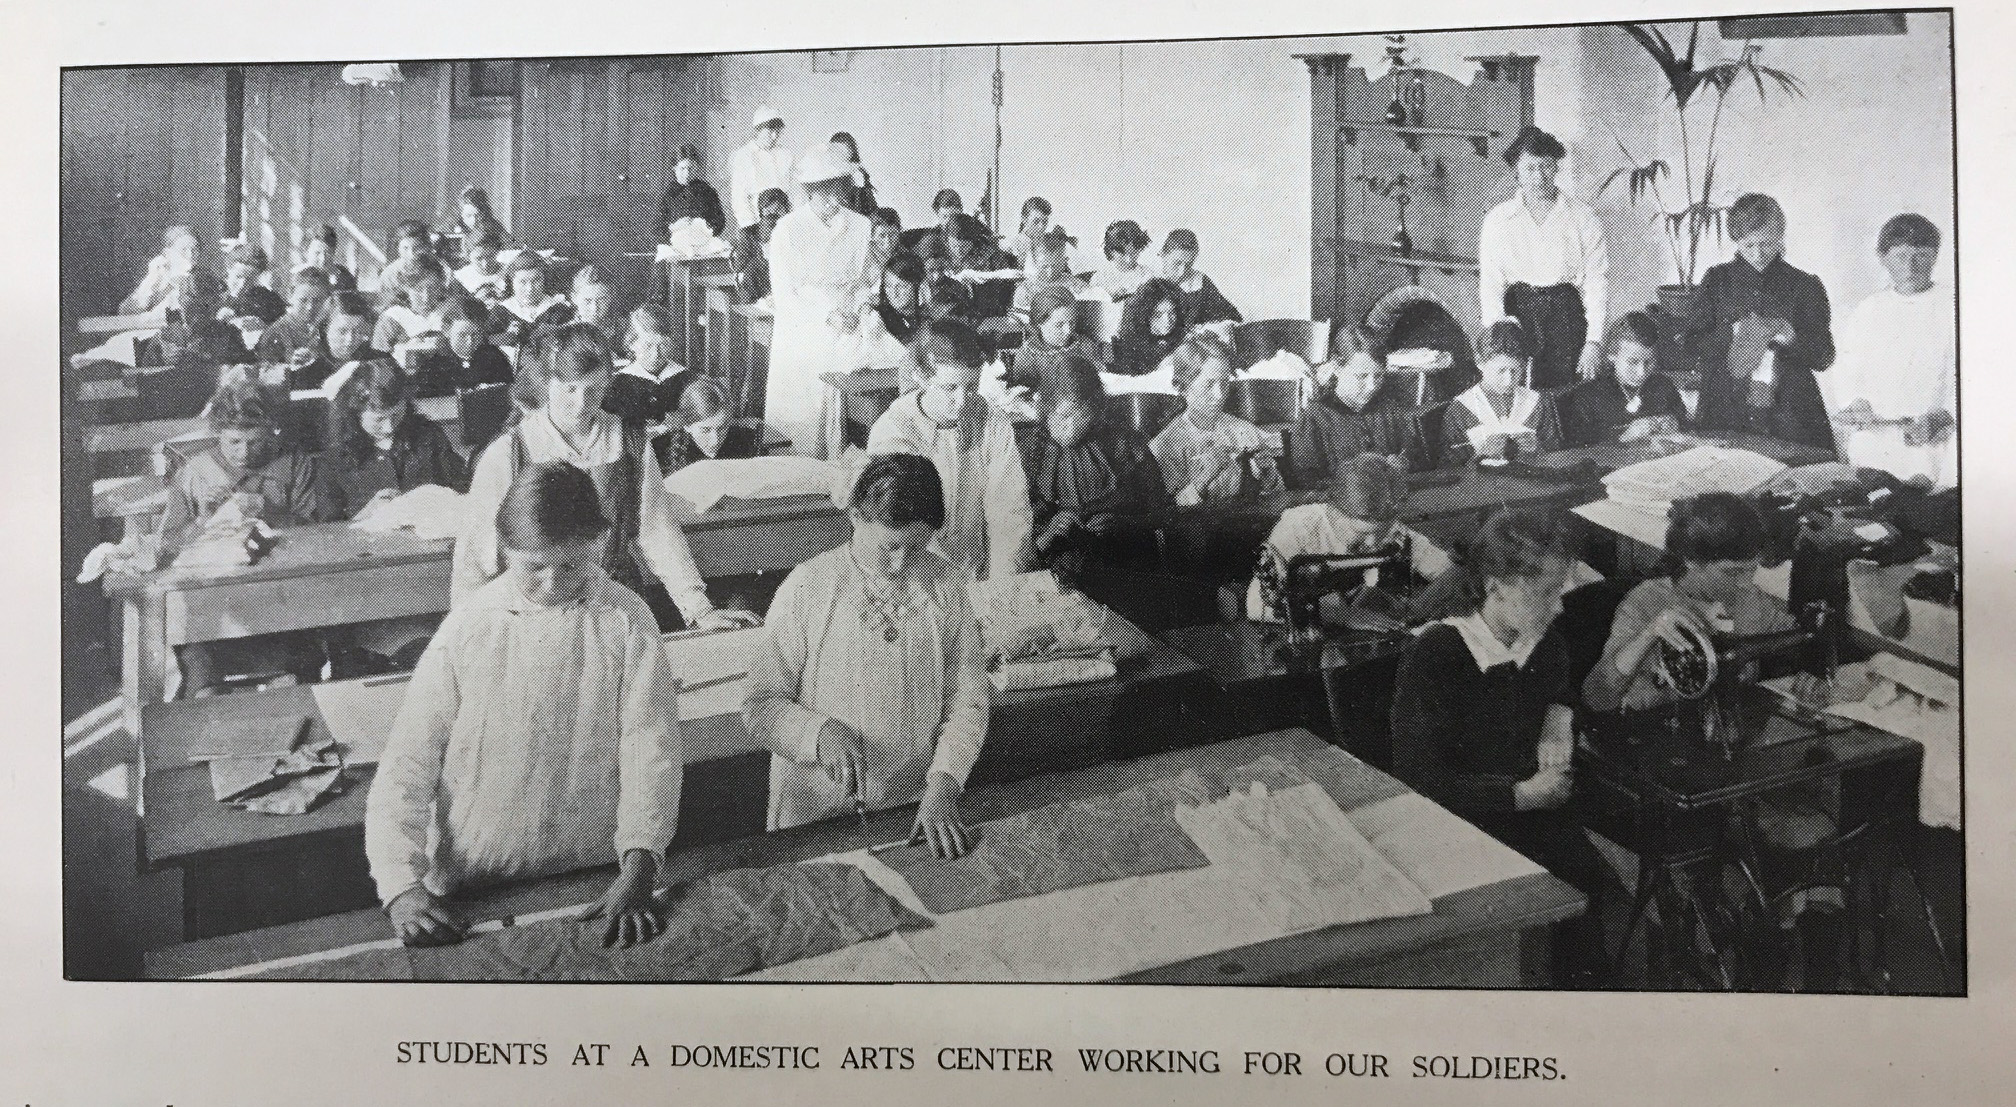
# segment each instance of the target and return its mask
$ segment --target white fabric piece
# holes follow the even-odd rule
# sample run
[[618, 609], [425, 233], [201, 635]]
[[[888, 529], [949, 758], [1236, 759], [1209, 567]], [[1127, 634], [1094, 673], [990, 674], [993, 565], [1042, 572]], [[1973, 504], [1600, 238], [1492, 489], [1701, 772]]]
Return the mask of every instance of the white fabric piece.
[[804, 456], [774, 455], [746, 459], [706, 459], [692, 463], [666, 476], [664, 483], [667, 492], [686, 501], [699, 513], [708, 512], [724, 498], [755, 500], [830, 493], [838, 466], [834, 463]]
[[747, 677], [755, 652], [762, 647], [762, 627], [755, 627], [726, 631], [673, 633], [662, 638], [667, 659], [681, 685], [679, 704], [681, 721], [740, 713], [747, 689]]
[[411, 529], [419, 538], [431, 540], [451, 539], [459, 534], [462, 515], [462, 495], [443, 485], [420, 485], [385, 501], [372, 501], [351, 523], [352, 527], [372, 533], [385, 533], [400, 529]]
[[1529, 452], [1537, 447], [1537, 434], [1532, 424], [1540, 399], [1540, 393], [1522, 386], [1515, 386], [1513, 398], [1507, 414], [1501, 417], [1480, 384], [1471, 387], [1457, 397], [1455, 402], [1463, 406], [1478, 422], [1466, 431], [1471, 447], [1481, 453], [1486, 440], [1496, 435], [1504, 435], [1516, 440], [1522, 452]]
[[1100, 377], [1108, 396], [1134, 393], [1181, 395], [1173, 380], [1173, 367], [1166, 358], [1156, 369], [1148, 373], [1137, 375], [1130, 375], [1101, 372]]
[[1278, 351], [1272, 356], [1245, 369], [1239, 376], [1251, 379], [1271, 379], [1305, 381], [1310, 378], [1310, 366], [1307, 360], [1291, 351], [1284, 349]]
[[1511, 848], [1485, 836], [1459, 818], [1419, 794], [1406, 793], [1355, 809], [1349, 816], [1375, 848], [1432, 900], [1468, 889], [1545, 872], [1542, 867]]
[[1785, 464], [1745, 449], [1703, 444], [1670, 456], [1651, 459], [1620, 468], [1602, 479], [1609, 498], [1662, 518], [1672, 501], [1710, 492], [1727, 492], [1746, 496], [1787, 470]]
[[1115, 679], [1119, 673], [1109, 651], [1096, 657], [1065, 657], [1023, 660], [1002, 663], [989, 671], [989, 680], [997, 693], [1060, 687]]

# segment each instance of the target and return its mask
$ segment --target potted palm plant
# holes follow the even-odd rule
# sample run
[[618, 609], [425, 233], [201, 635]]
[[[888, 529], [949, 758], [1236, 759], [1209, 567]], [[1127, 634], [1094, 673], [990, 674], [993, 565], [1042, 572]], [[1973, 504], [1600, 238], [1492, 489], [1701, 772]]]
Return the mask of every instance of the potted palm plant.
[[[1702, 24], [1693, 22], [1682, 54], [1657, 26], [1625, 24], [1621, 27], [1650, 55], [1665, 79], [1665, 93], [1677, 113], [1679, 152], [1676, 162], [1663, 158], [1640, 159], [1619, 135], [1615, 138], [1627, 164], [1608, 175], [1597, 195], [1623, 180], [1633, 205], [1649, 198], [1657, 209], [1653, 217], [1668, 245], [1677, 282], [1657, 289], [1663, 310], [1684, 318], [1692, 306], [1704, 246], [1720, 238], [1727, 205], [1717, 202], [1718, 145], [1727, 97], [1741, 84], [1753, 85], [1760, 104], [1768, 103], [1773, 90], [1789, 98], [1804, 96], [1803, 83], [1791, 73], [1759, 63], [1760, 44], [1746, 42], [1738, 55], [1696, 67]], [[1669, 186], [1679, 186], [1679, 207], [1668, 201]]]

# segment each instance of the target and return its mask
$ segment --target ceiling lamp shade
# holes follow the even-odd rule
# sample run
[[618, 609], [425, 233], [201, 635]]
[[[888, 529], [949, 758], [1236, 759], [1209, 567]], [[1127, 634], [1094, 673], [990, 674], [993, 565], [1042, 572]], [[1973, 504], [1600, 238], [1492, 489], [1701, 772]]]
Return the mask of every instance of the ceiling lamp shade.
[[398, 63], [360, 63], [345, 65], [342, 71], [342, 79], [346, 84], [380, 87], [403, 82], [404, 78]]

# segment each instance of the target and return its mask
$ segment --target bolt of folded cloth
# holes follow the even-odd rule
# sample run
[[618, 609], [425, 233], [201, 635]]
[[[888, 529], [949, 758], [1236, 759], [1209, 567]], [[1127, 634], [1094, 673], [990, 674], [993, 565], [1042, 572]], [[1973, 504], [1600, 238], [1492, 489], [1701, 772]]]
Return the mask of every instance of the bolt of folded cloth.
[[969, 596], [981, 629], [991, 683], [998, 692], [1064, 686], [1115, 678], [1127, 644], [1112, 626], [1112, 612], [1079, 593], [1064, 589], [1050, 571], [1041, 570], [969, 585]]

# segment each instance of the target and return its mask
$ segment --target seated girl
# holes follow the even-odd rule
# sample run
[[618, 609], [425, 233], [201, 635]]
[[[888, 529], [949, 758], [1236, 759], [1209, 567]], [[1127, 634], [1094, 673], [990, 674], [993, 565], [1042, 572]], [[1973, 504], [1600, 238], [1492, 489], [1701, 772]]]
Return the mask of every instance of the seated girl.
[[461, 254], [466, 258], [470, 242], [479, 237], [488, 236], [501, 240], [506, 237], [506, 229], [494, 212], [487, 191], [480, 187], [471, 185], [464, 188], [458, 198], [457, 216], [443, 228], [443, 237], [458, 247]]
[[1190, 326], [1197, 326], [1222, 322], [1237, 323], [1244, 319], [1238, 309], [1228, 301], [1208, 276], [1194, 267], [1201, 248], [1193, 230], [1175, 229], [1166, 237], [1161, 253], [1165, 279], [1176, 286], [1183, 299], [1183, 316]]
[[496, 230], [483, 230], [464, 241], [465, 264], [454, 272], [456, 281], [466, 293], [477, 297], [487, 304], [494, 304], [509, 294], [508, 282], [504, 275], [504, 269], [498, 257], [504, 245], [504, 237]]
[[1658, 330], [1650, 317], [1642, 312], [1630, 312], [1612, 322], [1602, 348], [1610, 371], [1568, 390], [1563, 399], [1562, 421], [1569, 445], [1641, 441], [1658, 434], [1676, 434], [1686, 422], [1687, 410], [1675, 384], [1657, 368]]
[[1143, 437], [1128, 424], [1105, 417], [1106, 395], [1094, 362], [1066, 352], [1045, 366], [1038, 377], [1038, 425], [1026, 441], [1024, 467], [1028, 477], [1037, 564], [1075, 577], [1089, 563], [1148, 569], [1158, 563], [1157, 531], [1172, 505], [1160, 468]]
[[574, 321], [597, 326], [614, 342], [620, 318], [616, 304], [616, 290], [605, 270], [591, 263], [582, 267], [575, 273], [569, 297], [575, 312]]
[[1041, 196], [1032, 196], [1025, 201], [1020, 210], [1018, 228], [1016, 232], [1003, 238], [1000, 243], [1001, 250], [1033, 274], [1035, 268], [1032, 254], [1037, 244], [1049, 230], [1053, 212], [1052, 204]]
[[[1673, 574], [1639, 583], [1618, 606], [1600, 662], [1589, 672], [1580, 692], [1590, 711], [1648, 711], [1673, 705], [1679, 697], [1660, 677], [1659, 655], [1661, 643], [1687, 649], [1691, 636], [1765, 634], [1793, 628], [1794, 620], [1755, 581], [1769, 542], [1765, 524], [1748, 500], [1730, 493], [1710, 493], [1677, 502], [1670, 511], [1665, 543]], [[1764, 862], [1766, 887], [1782, 886], [1816, 867], [1832, 868], [1838, 859], [1816, 855], [1812, 847], [1835, 833], [1838, 796], [1827, 787], [1778, 788], [1751, 810]], [[1805, 980], [1812, 989], [1831, 986], [1839, 975], [1841, 888], [1825, 884], [1780, 898], [1780, 924], [1799, 928], [1805, 955]], [[1802, 694], [1812, 689], [1812, 678], [1801, 679]]]
[[1324, 385], [1303, 411], [1288, 438], [1287, 479], [1298, 490], [1327, 487], [1356, 456], [1368, 452], [1384, 455], [1406, 466], [1413, 452], [1412, 409], [1401, 390], [1384, 388], [1386, 373], [1363, 328], [1341, 322], [1334, 331], [1330, 360], [1315, 370], [1316, 378]]
[[1054, 228], [1035, 240], [1027, 268], [1030, 276], [1018, 285], [1013, 301], [1015, 311], [1026, 316], [1035, 293], [1047, 289], [1058, 289], [1070, 293], [1074, 299], [1090, 287], [1071, 272], [1069, 258], [1070, 238], [1062, 229]]
[[843, 334], [835, 346], [835, 364], [842, 372], [899, 368], [908, 362], [908, 345], [927, 318], [922, 295], [923, 265], [913, 254], [897, 253], [880, 270], [878, 298], [871, 304], [864, 305], [852, 330]]
[[269, 265], [267, 254], [257, 247], [241, 243], [230, 250], [225, 259], [223, 303], [217, 315], [217, 319], [237, 325], [241, 331], [258, 332], [280, 319], [287, 311], [288, 305], [277, 293], [259, 282]]
[[257, 360], [266, 363], [281, 363], [311, 358], [322, 345], [322, 314], [324, 306], [332, 292], [327, 276], [321, 270], [304, 269], [296, 273], [289, 289], [286, 312], [261, 332], [255, 348]]
[[1178, 507], [1251, 500], [1283, 490], [1284, 484], [1261, 431], [1254, 424], [1224, 411], [1224, 400], [1232, 372], [1232, 349], [1210, 335], [1196, 335], [1181, 345], [1171, 358], [1174, 383], [1185, 400], [1185, 408], [1153, 440], [1150, 447], [1161, 466], [1166, 487], [1173, 490]]
[[642, 427], [650, 434], [670, 419], [686, 386], [698, 376], [697, 371], [687, 369], [672, 360], [672, 333], [675, 323], [671, 312], [662, 305], [646, 304], [634, 309], [629, 318], [626, 340], [630, 355], [629, 362], [614, 377], [603, 402], [603, 409], [618, 416], [627, 425]]
[[715, 378], [698, 377], [682, 389], [677, 406], [678, 426], [655, 440], [662, 469], [668, 474], [700, 460], [754, 458], [761, 454], [760, 435], [756, 427], [733, 422], [725, 387]]
[[395, 226], [391, 236], [396, 256], [379, 271], [377, 287], [381, 309], [395, 301], [404, 285], [407, 275], [406, 271], [421, 259], [434, 257], [433, 237], [427, 226], [419, 220], [404, 220]]
[[870, 429], [868, 454], [911, 453], [933, 462], [943, 485], [946, 520], [936, 538], [938, 549], [970, 579], [997, 579], [1019, 572], [1029, 561], [1031, 522], [1028, 488], [1012, 422], [978, 394], [985, 357], [981, 340], [971, 327], [948, 320], [936, 320], [924, 327], [913, 344], [912, 389], [899, 396]]
[[872, 276], [881, 274], [894, 256], [902, 252], [901, 241], [903, 231], [900, 214], [894, 208], [880, 207], [869, 213], [871, 220], [869, 255], [869, 267]]
[[1115, 301], [1129, 297], [1154, 275], [1139, 263], [1141, 255], [1152, 241], [1138, 223], [1132, 220], [1120, 220], [1109, 225], [1104, 234], [1103, 251], [1108, 264], [1093, 275], [1091, 282], [1093, 287], [1103, 290]]
[[489, 342], [488, 333], [491, 311], [481, 302], [467, 295], [453, 297], [438, 312], [444, 347], [415, 360], [412, 373], [419, 396], [443, 396], [487, 385], [508, 384], [513, 380], [514, 371], [510, 361], [503, 352]]
[[287, 387], [294, 390], [318, 388], [334, 373], [352, 362], [361, 362], [390, 357], [389, 353], [371, 346], [368, 341], [374, 327], [374, 313], [367, 298], [361, 292], [338, 292], [330, 298], [324, 308], [322, 347], [306, 356], [295, 350], [286, 368]]
[[132, 401], [118, 401], [106, 415], [107, 422], [188, 418], [199, 414], [219, 384], [221, 371], [227, 366], [242, 365], [250, 360], [237, 328], [216, 318], [216, 296], [193, 276], [184, 276], [172, 295], [184, 307], [170, 312], [170, 321], [153, 340], [139, 344], [136, 360], [148, 368], [131, 379], [137, 395]]
[[180, 308], [173, 293], [183, 278], [191, 276], [208, 287], [215, 287], [218, 279], [201, 264], [202, 244], [191, 227], [176, 224], [163, 231], [161, 252], [150, 259], [144, 277], [118, 307], [121, 314], [143, 314], [166, 308]]
[[733, 251], [734, 263], [744, 297], [752, 303], [769, 297], [771, 290], [768, 265], [768, 244], [778, 221], [792, 210], [789, 196], [783, 189], [771, 188], [758, 193], [757, 202], [759, 221], [755, 224], [741, 229]]
[[897, 453], [872, 458], [857, 480], [848, 503], [852, 535], [845, 545], [817, 556], [792, 570], [772, 601], [770, 623], [752, 660], [743, 719], [751, 735], [773, 752], [767, 826], [777, 830], [849, 813], [856, 803], [878, 809], [919, 802], [911, 837], [925, 839], [938, 857], [958, 857], [970, 844], [957, 809], [959, 797], [986, 738], [990, 700], [979, 633], [966, 593], [966, 575], [926, 548], [948, 517], [943, 486], [933, 462], [913, 454]]
[[332, 292], [356, 291], [358, 287], [354, 273], [337, 260], [339, 241], [337, 230], [329, 224], [320, 224], [313, 230], [303, 244], [302, 262], [295, 272], [297, 278], [308, 272], [320, 273], [326, 280]]
[[1021, 278], [1022, 265], [1017, 259], [997, 248], [992, 235], [980, 220], [969, 215], [954, 216], [946, 242], [949, 253], [945, 270], [968, 286], [972, 298], [971, 314], [983, 319], [1007, 315], [1012, 302], [1015, 285]]
[[1562, 441], [1556, 403], [1552, 397], [1527, 387], [1522, 383], [1531, 365], [1531, 350], [1524, 330], [1516, 321], [1505, 319], [1490, 324], [1476, 339], [1475, 350], [1481, 381], [1450, 401], [1443, 417], [1442, 464], [1451, 465], [1478, 459], [1502, 463], [1516, 456], [1560, 449]]
[[401, 269], [393, 299], [381, 311], [373, 335], [373, 346], [391, 352], [401, 365], [411, 369], [420, 357], [437, 353], [444, 345], [442, 312], [447, 302], [447, 275], [442, 265], [430, 255], [422, 255]]
[[537, 463], [562, 460], [589, 473], [611, 526], [602, 547], [601, 564], [617, 582], [647, 598], [662, 623], [716, 630], [755, 622], [749, 613], [714, 608], [664, 491], [663, 475], [640, 427], [628, 427], [601, 407], [613, 370], [603, 335], [591, 326], [569, 324], [539, 331], [522, 358], [512, 392], [521, 416], [518, 422], [486, 447], [472, 474], [463, 532], [455, 546], [452, 580], [453, 603], [460, 605], [506, 569], [500, 535], [490, 521], [517, 474]]
[[412, 676], [366, 802], [365, 848], [373, 880], [398, 939], [411, 946], [458, 942], [467, 932], [466, 921], [446, 897], [465, 888], [616, 863], [619, 875], [579, 919], [605, 918], [604, 945], [650, 940], [662, 925], [652, 894], [663, 856], [676, 828], [683, 772], [676, 685], [648, 607], [599, 568], [611, 527], [591, 477], [562, 462], [528, 464], [514, 478], [485, 523], [496, 532], [506, 568], [447, 615]]
[[1127, 299], [1113, 343], [1112, 373], [1137, 376], [1153, 372], [1181, 345], [1187, 333], [1188, 322], [1180, 293], [1173, 284], [1159, 278], [1151, 278], [1140, 284], [1136, 292]]
[[[285, 394], [250, 380], [237, 379], [219, 387], [208, 403], [207, 422], [217, 445], [182, 465], [170, 482], [160, 534], [164, 556], [191, 544], [228, 504], [240, 518], [282, 527], [333, 521], [338, 515], [326, 498], [316, 459], [285, 447], [281, 435], [287, 401]], [[231, 639], [179, 647], [185, 697], [215, 695], [226, 676], [250, 670], [282, 668], [303, 684], [317, 678], [322, 661], [315, 635], [294, 633]]]
[[[1246, 614], [1251, 621], [1288, 622], [1288, 576], [1291, 562], [1298, 556], [1370, 554], [1400, 543], [1407, 548], [1412, 575], [1427, 581], [1439, 578], [1450, 566], [1450, 559], [1430, 541], [1397, 521], [1408, 492], [1405, 467], [1378, 453], [1362, 453], [1338, 462], [1331, 471], [1325, 501], [1291, 507], [1284, 511], [1261, 550], [1259, 563], [1246, 595]], [[1398, 608], [1384, 609], [1377, 603], [1347, 603], [1337, 595], [1326, 596], [1323, 609], [1324, 622], [1359, 629], [1395, 629]], [[1376, 568], [1368, 574], [1367, 585], [1379, 584]]]
[[526, 250], [516, 255], [506, 269], [506, 282], [511, 292], [492, 309], [492, 341], [499, 346], [522, 347], [536, 327], [561, 325], [573, 319], [573, 309], [564, 296], [546, 293], [547, 268], [543, 259], [534, 251]]
[[1048, 368], [1070, 358], [1081, 359], [1098, 365], [1097, 345], [1091, 339], [1075, 334], [1078, 298], [1072, 290], [1063, 286], [1049, 286], [1037, 293], [1029, 303], [1029, 320], [1024, 341], [1015, 354], [1014, 375], [1017, 383], [1033, 385]]
[[1538, 863], [1591, 898], [1590, 910], [1556, 930], [1553, 952], [1555, 983], [1568, 986], [1594, 983], [1604, 959], [1600, 907], [1612, 880], [1586, 834], [1565, 807], [1573, 792], [1573, 689], [1567, 646], [1551, 627], [1570, 573], [1569, 530], [1554, 514], [1531, 511], [1500, 512], [1483, 525], [1460, 569], [1460, 613], [1431, 624], [1411, 644], [1400, 663], [1391, 711], [1394, 774], [1423, 795]]

